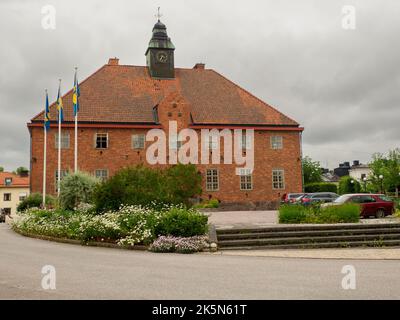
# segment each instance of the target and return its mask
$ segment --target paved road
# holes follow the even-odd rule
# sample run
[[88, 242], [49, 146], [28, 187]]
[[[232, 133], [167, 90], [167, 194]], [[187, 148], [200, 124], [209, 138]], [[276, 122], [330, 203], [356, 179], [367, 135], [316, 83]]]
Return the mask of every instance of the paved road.
[[[346, 299], [350, 298], [383, 299], [400, 299], [399, 261], [356, 261], [278, 258], [215, 255], [209, 254], [184, 255], [174, 254], [162, 254], [62, 244], [28, 238], [15, 234], [6, 225], [0, 224], [0, 299], [72, 299], [247, 299]], [[341, 270], [344, 264], [351, 264], [357, 269], [357, 290], [342, 290], [341, 285], [342, 277]], [[48, 263], [56, 268], [56, 290], [42, 290], [41, 285], [41, 268]]]

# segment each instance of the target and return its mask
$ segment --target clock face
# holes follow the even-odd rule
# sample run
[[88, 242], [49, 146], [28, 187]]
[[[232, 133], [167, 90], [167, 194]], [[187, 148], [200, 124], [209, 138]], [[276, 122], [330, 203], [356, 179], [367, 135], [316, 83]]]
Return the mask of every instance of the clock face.
[[158, 62], [162, 63], [166, 63], [168, 60], [168, 56], [166, 52], [165, 51], [161, 51], [157, 53], [156, 58]]

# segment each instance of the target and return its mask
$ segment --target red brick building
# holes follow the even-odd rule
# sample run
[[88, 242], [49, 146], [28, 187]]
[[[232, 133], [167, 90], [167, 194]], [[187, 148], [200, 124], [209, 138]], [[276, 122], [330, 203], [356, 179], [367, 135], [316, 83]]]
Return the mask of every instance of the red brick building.
[[[203, 198], [216, 198], [224, 202], [261, 202], [277, 200], [282, 193], [302, 191], [301, 156], [301, 133], [303, 129], [293, 120], [251, 94], [212, 69], [206, 69], [204, 64], [197, 63], [193, 68], [174, 68], [174, 47], [166, 32], [166, 26], [158, 21], [153, 29], [153, 34], [146, 52], [147, 66], [120, 65], [117, 58], [110, 59], [108, 63], [80, 83], [80, 103], [78, 141], [78, 169], [106, 178], [125, 166], [140, 164], [149, 165], [146, 159], [146, 151], [151, 143], [144, 136], [148, 130], [156, 128], [163, 129], [168, 133], [168, 123], [172, 120], [177, 121], [178, 129], [191, 128], [199, 132], [201, 128], [215, 129], [254, 129], [254, 169], [251, 175], [241, 176], [235, 173], [236, 164], [197, 164], [198, 168], [203, 177]], [[43, 112], [33, 118], [28, 125], [31, 138], [31, 192], [42, 192], [43, 156]], [[62, 125], [62, 175], [74, 168], [74, 123], [71, 90], [63, 96], [65, 120]], [[47, 142], [47, 189], [49, 193], [56, 193], [57, 147], [57, 115], [55, 103], [49, 107], [52, 120]], [[224, 154], [221, 150], [221, 161]]]

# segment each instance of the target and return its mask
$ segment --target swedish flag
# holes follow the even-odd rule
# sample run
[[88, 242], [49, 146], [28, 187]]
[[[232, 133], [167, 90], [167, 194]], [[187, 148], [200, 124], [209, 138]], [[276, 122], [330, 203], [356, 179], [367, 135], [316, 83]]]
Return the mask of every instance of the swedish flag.
[[60, 86], [59, 84], [57, 100], [56, 102], [58, 114], [59, 119], [62, 123], [64, 121], [63, 106], [62, 98], [61, 95], [60, 90]]
[[80, 93], [79, 84], [77, 78], [77, 72], [75, 71], [74, 83], [73, 94], [73, 104], [74, 116], [76, 116], [79, 110], [79, 99]]
[[49, 131], [50, 129], [50, 117], [49, 102], [47, 90], [46, 91], [46, 103], [45, 107], [44, 122], [44, 126], [46, 131]]

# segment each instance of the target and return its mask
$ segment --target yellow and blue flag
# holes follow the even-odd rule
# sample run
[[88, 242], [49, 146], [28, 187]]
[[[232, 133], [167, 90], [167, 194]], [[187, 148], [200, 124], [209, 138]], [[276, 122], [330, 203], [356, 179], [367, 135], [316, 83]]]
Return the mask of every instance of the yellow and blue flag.
[[58, 89], [58, 94], [56, 103], [57, 107], [58, 115], [59, 120], [62, 122], [64, 121], [63, 104], [61, 95], [60, 90], [60, 85]]
[[73, 94], [73, 104], [74, 116], [76, 116], [79, 110], [79, 101], [80, 91], [79, 84], [77, 78], [77, 72], [75, 71], [74, 83]]
[[44, 126], [46, 131], [49, 131], [50, 129], [50, 117], [49, 102], [47, 90], [46, 91], [46, 103], [45, 107], [44, 122]]

